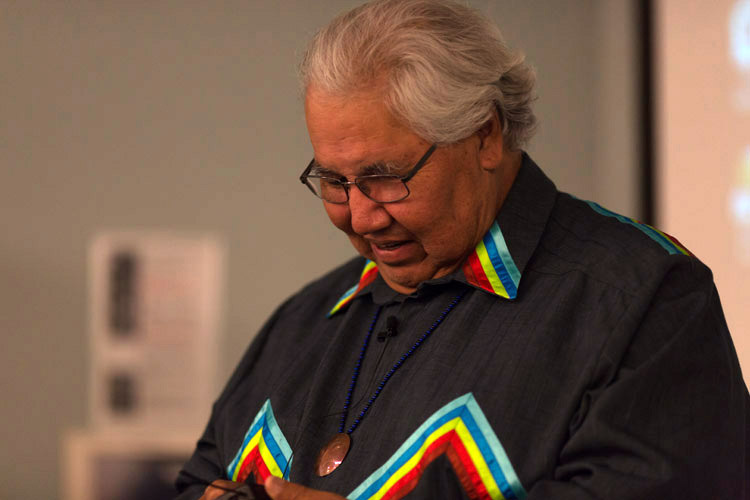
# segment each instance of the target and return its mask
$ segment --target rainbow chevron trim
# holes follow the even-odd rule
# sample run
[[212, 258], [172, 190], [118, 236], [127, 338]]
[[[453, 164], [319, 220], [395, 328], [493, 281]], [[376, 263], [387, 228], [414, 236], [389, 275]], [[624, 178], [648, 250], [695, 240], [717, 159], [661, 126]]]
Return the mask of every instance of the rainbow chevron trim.
[[471, 392], [454, 400], [439, 410], [420, 426], [384, 465], [377, 470], [346, 498], [357, 500], [381, 500], [402, 498], [414, 489], [428, 464], [444, 453], [450, 461], [467, 494], [472, 498], [483, 499], [524, 499], [526, 494], [503, 448]]
[[483, 238], [477, 245], [474, 252], [469, 256], [463, 266], [463, 270], [468, 282], [494, 294], [510, 299], [516, 298], [521, 275], [511, 256], [499, 226], [495, 221]]
[[328, 312], [327, 316], [331, 317], [351, 302], [359, 291], [372, 282], [376, 278], [378, 271], [376, 263], [373, 261], [368, 259], [360, 276], [359, 282], [344, 293], [344, 295], [339, 299], [334, 307]]
[[612, 217], [623, 223], [631, 225], [640, 230], [665, 249], [670, 254], [682, 254], [692, 256], [692, 253], [688, 250], [675, 238], [658, 230], [651, 226], [640, 222], [634, 219], [617, 214], [602, 207], [595, 202], [585, 201], [595, 212], [608, 217]]
[[233, 460], [227, 468], [227, 477], [233, 481], [244, 482], [251, 473], [254, 475], [255, 481], [261, 483], [270, 475], [288, 479], [292, 451], [277, 423], [272, 410], [270, 400], [266, 400], [244, 437], [242, 444]]

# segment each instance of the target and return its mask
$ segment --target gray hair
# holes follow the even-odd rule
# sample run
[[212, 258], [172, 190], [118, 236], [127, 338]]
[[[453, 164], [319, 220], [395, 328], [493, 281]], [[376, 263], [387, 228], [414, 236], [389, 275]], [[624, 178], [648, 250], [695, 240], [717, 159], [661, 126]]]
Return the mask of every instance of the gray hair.
[[374, 0], [339, 15], [310, 41], [299, 66], [300, 77], [303, 93], [312, 88], [333, 95], [345, 95], [363, 91], [382, 90], [384, 103], [391, 113], [421, 137], [435, 143], [450, 144], [471, 136], [497, 112], [503, 128], [505, 150], [521, 149], [534, 133], [536, 119], [531, 109], [535, 74], [522, 55], [506, 45], [498, 28], [474, 9], [448, 0]]

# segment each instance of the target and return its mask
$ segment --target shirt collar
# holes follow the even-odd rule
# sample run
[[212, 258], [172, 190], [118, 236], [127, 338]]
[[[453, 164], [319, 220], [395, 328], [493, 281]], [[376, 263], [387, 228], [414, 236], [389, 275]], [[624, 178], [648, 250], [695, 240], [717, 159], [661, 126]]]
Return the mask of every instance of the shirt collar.
[[[511, 300], [516, 299], [524, 270], [538, 244], [548, 220], [557, 194], [556, 187], [527, 154], [523, 153], [522, 166], [493, 224], [460, 268], [449, 275], [423, 283], [420, 287], [434, 282], [459, 281], [504, 299]], [[376, 263], [367, 259], [358, 283], [348, 289], [328, 313], [329, 318], [343, 309], [355, 298], [373, 292], [373, 287], [383, 278], [378, 278], [378, 269]]]

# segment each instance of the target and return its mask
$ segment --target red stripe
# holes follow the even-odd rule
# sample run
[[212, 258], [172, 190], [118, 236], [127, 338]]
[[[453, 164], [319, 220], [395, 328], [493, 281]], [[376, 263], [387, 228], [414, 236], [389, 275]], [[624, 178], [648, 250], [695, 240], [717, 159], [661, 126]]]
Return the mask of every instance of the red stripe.
[[444, 453], [445, 449], [450, 445], [452, 430], [434, 441], [426, 450], [424, 454], [417, 464], [389, 489], [382, 498], [382, 500], [397, 500], [403, 498], [415, 488], [427, 465]]
[[450, 461], [457, 476], [469, 498], [476, 499], [487, 499], [491, 498], [476, 468], [458, 434], [454, 431], [450, 431], [436, 440], [426, 449], [425, 453], [418, 463], [386, 492], [381, 500], [399, 500], [414, 490], [426, 467], [440, 455], [445, 454]]
[[383, 496], [381, 500], [398, 500], [404, 497], [414, 490], [423, 472], [419, 466], [419, 463], [415, 467], [394, 484], [390, 490]]
[[684, 250], [690, 257], [695, 255], [684, 245], [676, 238], [667, 233], [656, 228], [652, 226], [633, 218], [631, 218], [632, 221], [643, 226], [645, 226], [659, 233], [665, 237], [674, 245], [680, 247], [678, 250]]
[[343, 302], [336, 308], [331, 312], [337, 312], [351, 302], [361, 290], [375, 280], [378, 272], [377, 265], [369, 270], [361, 276], [359, 282], [355, 291]]
[[257, 445], [248, 453], [243, 461], [240, 466], [240, 471], [237, 478], [237, 482], [244, 482], [251, 473], [254, 472], [255, 466], [255, 456], [258, 455], [258, 450]]
[[248, 454], [242, 464], [237, 478], [237, 482], [245, 482], [249, 475], [252, 473], [257, 483], [262, 483], [270, 474], [269, 470], [262, 458], [259, 451], [259, 447], [256, 445]]
[[255, 460], [257, 470], [257, 474], [255, 474], [255, 479], [258, 484], [262, 483], [271, 475], [270, 471], [261, 456], [258, 449], [258, 455], [256, 461]]
[[477, 283], [478, 281], [474, 274], [474, 273], [469, 263], [469, 259], [467, 257], [467, 259], [464, 263], [462, 269], [466, 278], [468, 283], [473, 284]]
[[480, 476], [476, 467], [458, 434], [454, 432], [451, 442], [451, 446], [447, 451], [447, 455], [450, 460], [459, 479], [470, 498], [485, 499], [489, 499], [490, 496]]
[[694, 256], [691, 251], [676, 238], [664, 232], [662, 232], [668, 239], [672, 241], [673, 244], [677, 245], [686, 252], [690, 256]]
[[378, 270], [377, 265], [366, 272], [366, 273], [361, 276], [357, 290], [357, 292], [372, 282], [376, 278]]
[[471, 269], [475, 280], [474, 284], [494, 294], [495, 292], [486, 275], [476, 252], [474, 252], [467, 258], [467, 264]]

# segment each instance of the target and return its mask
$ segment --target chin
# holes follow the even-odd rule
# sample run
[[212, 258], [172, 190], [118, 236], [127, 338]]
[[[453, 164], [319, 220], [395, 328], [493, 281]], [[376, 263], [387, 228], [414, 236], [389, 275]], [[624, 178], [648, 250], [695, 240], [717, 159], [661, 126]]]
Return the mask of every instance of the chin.
[[388, 285], [395, 290], [401, 293], [410, 293], [414, 291], [420, 283], [429, 279], [429, 277], [423, 277], [413, 270], [402, 268], [395, 268], [382, 264], [378, 263], [379, 272]]

